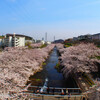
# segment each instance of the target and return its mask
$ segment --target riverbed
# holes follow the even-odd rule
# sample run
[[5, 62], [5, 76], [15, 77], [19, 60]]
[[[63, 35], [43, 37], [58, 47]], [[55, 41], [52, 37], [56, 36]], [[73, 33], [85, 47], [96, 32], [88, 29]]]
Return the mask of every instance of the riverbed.
[[55, 67], [58, 62], [58, 57], [59, 57], [57, 52], [57, 48], [55, 47], [52, 51], [49, 57], [45, 63], [47, 64], [43, 66], [43, 70], [39, 72], [38, 72], [35, 74], [31, 76], [30, 76], [29, 80], [27, 84], [31, 83], [31, 85], [36, 86], [43, 86], [45, 80], [47, 77], [49, 81], [48, 82], [48, 86], [53, 87], [68, 88], [76, 88], [77, 86], [76, 82], [74, 81], [72, 77], [70, 77], [66, 79], [64, 78], [62, 73], [58, 72], [55, 68]]

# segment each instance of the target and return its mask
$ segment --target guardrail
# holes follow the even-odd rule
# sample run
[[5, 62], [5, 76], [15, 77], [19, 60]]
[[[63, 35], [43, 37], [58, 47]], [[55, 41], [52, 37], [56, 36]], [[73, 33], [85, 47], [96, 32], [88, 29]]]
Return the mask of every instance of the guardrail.
[[[36, 99], [34, 100], [88, 100], [83, 98], [86, 98], [84, 94], [83, 96], [79, 91], [81, 91], [80, 88], [65, 88], [53, 87], [49, 87], [50, 91], [49, 89], [49, 94], [48, 91], [45, 93], [39, 93], [41, 92], [36, 90], [39, 90], [43, 87], [41, 86], [32, 86], [28, 85], [26, 86], [19, 86], [24, 88], [23, 90], [19, 92], [17, 91], [18, 92], [14, 91], [9, 91], [9, 96], [8, 100], [13, 100], [17, 99], [24, 100], [25, 99], [32, 100]], [[25, 88], [27, 87], [33, 89], [31, 90], [26, 90]]]
[[[16, 99], [19, 99], [24, 100], [22, 99], [35, 100], [33, 99], [38, 100], [84, 100], [85, 96], [84, 98], [84, 95], [53, 95], [39, 94], [27, 93], [23, 93], [23, 97], [19, 97]], [[17, 98], [12, 98], [15, 99]], [[25, 99], [25, 97], [26, 97], [26, 98]], [[85, 100], [86, 100], [86, 99], [85, 98]]]
[[[51, 94], [52, 96], [52, 94], [56, 95], [57, 94], [62, 95], [60, 94], [64, 95], [72, 94], [76, 95], [74, 94], [78, 95], [76, 94], [81, 94], [81, 89], [79, 88], [66, 88], [52, 87], [47, 87], [46, 91], [41, 93], [41, 91], [40, 91], [42, 87], [43, 86], [29, 86], [26, 92], [26, 90], [24, 91], [23, 89], [23, 92], [35, 93], [38, 94], [36, 93], [47, 94]], [[26, 87], [27, 87], [27, 86], [26, 85]]]

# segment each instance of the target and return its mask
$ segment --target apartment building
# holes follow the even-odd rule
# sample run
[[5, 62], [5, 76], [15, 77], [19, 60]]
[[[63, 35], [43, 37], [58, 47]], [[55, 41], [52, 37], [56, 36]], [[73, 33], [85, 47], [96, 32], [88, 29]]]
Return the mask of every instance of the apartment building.
[[25, 46], [25, 36], [23, 35], [17, 34], [13, 33], [15, 34], [6, 34], [4, 42], [4, 46], [7, 47], [14, 47]]

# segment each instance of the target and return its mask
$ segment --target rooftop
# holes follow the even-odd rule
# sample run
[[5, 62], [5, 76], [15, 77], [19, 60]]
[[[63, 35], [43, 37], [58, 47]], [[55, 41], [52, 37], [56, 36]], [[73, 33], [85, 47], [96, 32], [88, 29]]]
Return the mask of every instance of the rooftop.
[[12, 36], [13, 36], [16, 35], [14, 36], [25, 37], [27, 39], [32, 39], [32, 37], [20, 34], [6, 34], [7, 37]]
[[98, 34], [93, 34], [93, 36], [96, 35], [100, 35], [100, 33], [96, 33]]

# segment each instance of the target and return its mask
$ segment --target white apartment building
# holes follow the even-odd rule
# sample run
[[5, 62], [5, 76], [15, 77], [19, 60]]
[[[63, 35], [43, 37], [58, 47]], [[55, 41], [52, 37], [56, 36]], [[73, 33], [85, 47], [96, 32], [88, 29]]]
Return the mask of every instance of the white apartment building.
[[16, 34], [6, 34], [4, 44], [5, 47], [14, 47], [25, 46], [25, 36], [24, 35]]

